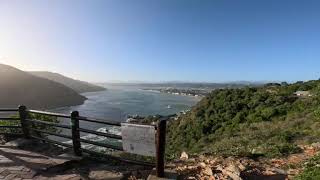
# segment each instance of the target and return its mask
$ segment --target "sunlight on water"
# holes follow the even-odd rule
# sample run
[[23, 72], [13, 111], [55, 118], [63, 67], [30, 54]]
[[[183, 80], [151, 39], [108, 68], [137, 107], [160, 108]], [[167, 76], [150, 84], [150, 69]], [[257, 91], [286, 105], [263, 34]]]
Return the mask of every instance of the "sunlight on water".
[[[139, 90], [140, 89], [135, 89], [109, 88], [107, 91], [88, 93], [83, 94], [89, 99], [82, 105], [57, 109], [53, 110], [53, 111], [61, 113], [69, 113], [75, 110], [79, 111], [81, 116], [91, 117], [105, 119], [122, 122], [126, 120], [127, 115], [132, 115], [136, 114], [144, 116], [161, 114], [159, 115], [171, 115], [189, 109], [197, 103], [200, 99], [195, 97], [164, 94], [156, 92]], [[103, 125], [99, 124], [80, 121], [80, 126], [87, 129], [121, 135], [120, 128], [118, 127], [104, 127]], [[82, 133], [81, 135], [83, 139], [104, 143], [121, 146], [121, 141], [95, 135]], [[105, 148], [82, 143], [83, 148], [104, 151], [107, 149]], [[70, 124], [70, 119], [61, 119], [61, 124]], [[62, 130], [62, 133], [69, 134], [69, 130]], [[71, 144], [71, 141], [67, 142]]]

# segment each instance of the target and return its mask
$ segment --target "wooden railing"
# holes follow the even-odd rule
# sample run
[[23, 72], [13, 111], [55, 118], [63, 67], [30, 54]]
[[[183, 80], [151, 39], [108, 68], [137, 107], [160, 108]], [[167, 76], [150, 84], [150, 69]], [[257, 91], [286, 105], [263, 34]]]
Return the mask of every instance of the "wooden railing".
[[[86, 139], [81, 138], [80, 134], [81, 132], [118, 140], [122, 140], [122, 136], [114, 134], [104, 132], [100, 132], [84, 128], [80, 128], [80, 124], [82, 121], [91, 123], [95, 123], [110, 126], [114, 126], [121, 127], [121, 122], [84, 117], [80, 116], [78, 111], [74, 111], [69, 115], [49, 112], [34, 110], [29, 110], [24, 106], [19, 106], [19, 109], [0, 109], [0, 112], [16, 113], [20, 114], [18, 118], [14, 117], [1, 117], [0, 113], [0, 121], [20, 121], [20, 125], [8, 126], [0, 126], [0, 129], [21, 129], [21, 135], [27, 138], [32, 138], [47, 142], [47, 143], [54, 144], [73, 149], [74, 154], [77, 156], [82, 156], [82, 153], [85, 153], [93, 155], [105, 156], [110, 159], [117, 160], [128, 163], [149, 166], [156, 166], [157, 177], [164, 177], [164, 165], [166, 129], [166, 119], [159, 120], [157, 125], [154, 126], [156, 130], [156, 163], [137, 160], [132, 160], [115, 156], [110, 155], [103, 153], [91, 150], [86, 149], [81, 147], [81, 144], [84, 143], [115, 150], [119, 151], [123, 151], [123, 148], [121, 146], [117, 146], [110, 144], [93, 141]], [[38, 114], [47, 116], [52, 117], [69, 119], [72, 125], [66, 125], [44, 121], [40, 119], [33, 119], [28, 115], [33, 114]], [[67, 135], [35, 128], [30, 125], [40, 125], [48, 127], [61, 128], [71, 131], [71, 136]], [[70, 144], [47, 138], [44, 136], [36, 136], [37, 133], [68, 139], [72, 141], [72, 144]]]

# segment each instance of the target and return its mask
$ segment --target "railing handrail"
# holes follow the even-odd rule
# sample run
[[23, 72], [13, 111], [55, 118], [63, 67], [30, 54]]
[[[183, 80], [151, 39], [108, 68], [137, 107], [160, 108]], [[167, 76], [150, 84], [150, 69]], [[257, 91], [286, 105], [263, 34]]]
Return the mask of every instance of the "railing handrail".
[[[104, 119], [92, 118], [90, 117], [80, 116], [76, 118], [76, 119], [89, 122], [98, 123], [108, 125], [117, 126], [121, 126], [121, 124], [120, 122]], [[36, 110], [27, 110], [28, 112], [38, 114], [51, 116], [63, 118], [71, 118], [71, 116], [66, 114], [52, 112]]]
[[36, 136], [29, 136], [31, 137], [35, 139], [36, 139], [47, 142], [54, 144], [55, 144], [66, 147], [71, 148], [72, 148], [74, 147], [70, 144], [68, 144], [57, 141], [45, 138], [43, 138]]
[[0, 120], [3, 121], [13, 121], [20, 120], [20, 118], [6, 117], [0, 117]]
[[50, 126], [58, 127], [60, 128], [71, 129], [71, 126], [70, 125], [66, 125], [54, 123], [44, 121], [33, 119], [25, 119], [25, 121], [37, 123], [44, 124]]
[[[79, 122], [83, 121], [102, 124], [110, 126], [121, 126], [121, 122], [79, 116], [79, 112], [73, 111], [70, 115], [58, 113], [36, 110], [29, 110], [24, 106], [19, 106], [19, 109], [9, 108], [4, 108], [0, 109], [0, 112], [19, 112], [19, 118], [15, 117], [0, 117], [0, 120], [20, 120], [20, 125], [16, 125], [0, 126], [0, 129], [6, 128], [13, 129], [22, 129], [22, 134], [26, 138], [34, 138], [40, 140], [45, 141], [49, 143], [60, 145], [69, 148], [73, 148], [75, 155], [81, 156], [82, 152], [91, 153], [98, 153], [82, 148], [81, 146], [81, 142], [84, 143], [106, 148], [123, 151], [123, 147], [118, 146], [99, 142], [81, 138], [80, 136], [80, 132], [97, 135], [122, 141], [122, 136], [106, 132], [101, 132], [87, 129], [80, 127]], [[164, 173], [164, 158], [165, 144], [166, 122], [167, 118], [160, 118], [157, 125], [150, 125], [155, 128], [156, 132], [156, 164], [155, 164], [133, 160], [128, 160], [118, 157], [114, 157], [107, 155], [111, 158], [117, 159], [126, 162], [130, 163], [156, 165], [157, 173], [157, 177], [163, 177]], [[71, 125], [66, 125], [58, 123], [54, 123], [40, 120], [36, 119], [31, 119], [28, 113], [32, 113], [60, 118], [68, 118]], [[54, 127], [63, 128], [71, 130], [72, 136], [51, 132], [41, 129], [34, 128], [29, 126], [30, 123], [41, 124]], [[69, 144], [46, 138], [36, 136], [30, 133], [30, 131], [36, 132], [41, 134], [35, 134], [38, 135], [45, 134], [73, 140], [72, 141], [72, 144]]]
[[20, 109], [15, 108], [0, 108], [0, 112], [16, 112]]
[[27, 112], [38, 114], [51, 116], [65, 118], [71, 118], [71, 116], [69, 115], [58, 113], [44, 111], [34, 110], [27, 110]]
[[110, 120], [100, 119], [87, 117], [81, 116], [77, 117], [76, 119], [89, 122], [98, 123], [108, 125], [117, 126], [121, 126], [121, 122], [112, 121]]
[[64, 138], [68, 139], [72, 139], [72, 136], [62, 134], [58, 134], [53, 132], [46, 131], [33, 128], [28, 128], [31, 130], [42, 133], [55, 136]]
[[100, 136], [109, 137], [107, 138], [117, 139], [121, 140], [122, 138], [122, 136], [114, 134], [107, 133], [96, 131], [86, 129], [82, 128], [78, 128], [80, 132], [82, 132], [96, 135]]
[[107, 148], [116, 150], [121, 151], [123, 151], [123, 148], [118, 146], [107, 144], [94, 141], [92, 141], [80, 138], [79, 141], [82, 142], [89, 144], [95, 145], [98, 146]]

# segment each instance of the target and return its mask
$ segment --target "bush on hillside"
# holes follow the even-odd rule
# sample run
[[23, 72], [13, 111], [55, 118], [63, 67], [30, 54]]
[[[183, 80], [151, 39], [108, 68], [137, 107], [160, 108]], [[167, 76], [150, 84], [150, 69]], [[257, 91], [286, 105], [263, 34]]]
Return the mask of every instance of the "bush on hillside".
[[[206, 97], [193, 108], [192, 111], [170, 124], [168, 131], [168, 154], [178, 154], [184, 151], [191, 153], [203, 153], [225, 155], [238, 155], [242, 156], [261, 155], [271, 157], [286, 155], [300, 151], [297, 145], [297, 141], [305, 143], [320, 139], [320, 129], [315, 127], [319, 127], [320, 109], [319, 103], [320, 101], [318, 94], [320, 89], [320, 81], [310, 81], [303, 83], [299, 83], [283, 86], [267, 86], [259, 88], [225, 89], [215, 90]], [[294, 92], [299, 90], [309, 91], [314, 95], [311, 97], [303, 97], [301, 98], [294, 96]]]

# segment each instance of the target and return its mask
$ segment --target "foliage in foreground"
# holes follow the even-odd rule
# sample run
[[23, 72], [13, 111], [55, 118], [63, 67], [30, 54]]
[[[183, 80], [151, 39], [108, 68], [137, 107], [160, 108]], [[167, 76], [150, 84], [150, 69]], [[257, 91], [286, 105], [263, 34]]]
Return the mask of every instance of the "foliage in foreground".
[[[59, 123], [59, 120], [55, 117], [44, 115], [37, 114], [31, 113], [30, 115], [29, 113], [29, 118], [32, 119], [39, 120], [47, 122], [55, 123]], [[56, 133], [60, 131], [57, 128], [49, 126], [43, 124], [35, 123], [29, 123], [29, 128], [37, 129], [39, 130], [53, 132], [54, 132]], [[20, 120], [16, 120], [18, 121], [0, 121], [0, 126], [21, 126]], [[21, 129], [12, 128], [10, 129], [1, 129], [1, 132], [4, 133], [10, 134], [11, 133], [15, 134], [18, 133], [22, 133]], [[34, 134], [40, 137], [43, 137], [47, 135], [45, 134], [38, 133], [36, 132], [31, 132]], [[16, 118], [20, 116], [18, 115], [11, 116], [15, 118]]]
[[[214, 90], [210, 95], [206, 97], [194, 107], [192, 111], [170, 124], [168, 132], [168, 154], [173, 155], [178, 155], [183, 151], [190, 153], [198, 153], [215, 154], [228, 156], [232, 155], [239, 156], [261, 156], [274, 157], [287, 155], [301, 151], [296, 144], [316, 142], [320, 140], [320, 122], [318, 117], [320, 117], [319, 103], [320, 81], [310, 81], [305, 83], [299, 82], [291, 85], [285, 84], [274, 84], [259, 88], [227, 89]], [[293, 95], [297, 90], [310, 91], [313, 95], [299, 98]]]
[[303, 165], [304, 167], [304, 171], [300, 175], [295, 178], [297, 180], [319, 180], [320, 178], [320, 155], [318, 155], [307, 162]]

